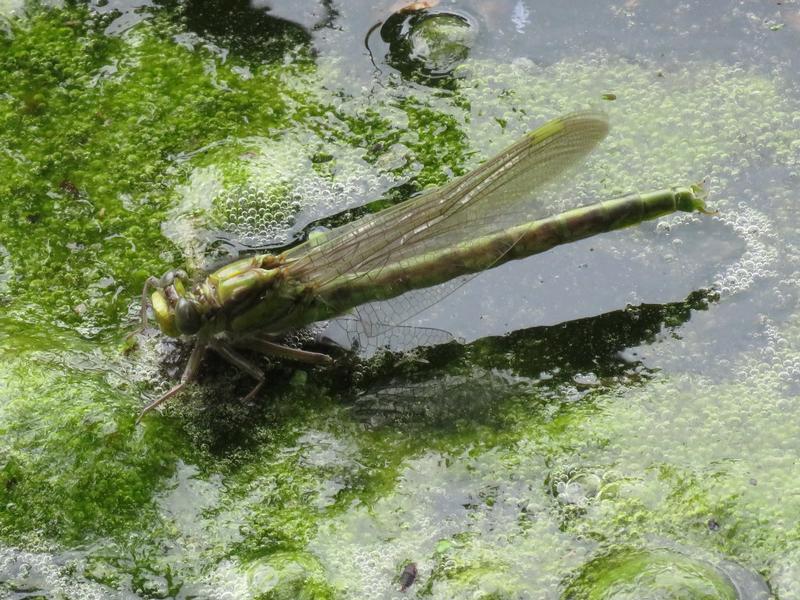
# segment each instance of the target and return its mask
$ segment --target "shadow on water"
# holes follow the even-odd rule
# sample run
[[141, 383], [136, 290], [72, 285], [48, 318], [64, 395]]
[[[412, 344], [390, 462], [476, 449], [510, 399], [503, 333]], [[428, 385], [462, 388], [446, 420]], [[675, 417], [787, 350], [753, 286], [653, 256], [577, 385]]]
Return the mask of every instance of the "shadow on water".
[[263, 427], [270, 428], [331, 410], [349, 410], [353, 420], [372, 430], [388, 427], [408, 428], [418, 433], [480, 427], [503, 429], [508, 423], [508, 410], [522, 401], [529, 415], [535, 406], [546, 407], [579, 400], [595, 392], [639, 384], [654, 376], [629, 350], [663, 336], [677, 336], [679, 327], [691, 319], [693, 311], [706, 310], [717, 295], [704, 289], [692, 293], [685, 301], [666, 304], [645, 304], [551, 326], [535, 327], [496, 337], [485, 338], [466, 345], [454, 342], [404, 353], [385, 353], [366, 360], [340, 350], [335, 367], [308, 371], [287, 362], [269, 362], [267, 368], [268, 391], [252, 401], [242, 402], [253, 382], [213, 356], [206, 359], [204, 380], [195, 394], [172, 405], [190, 429], [212, 452], [225, 455], [236, 449], [250, 446]]
[[338, 14], [330, 2], [299, 2], [300, 6], [291, 9], [292, 19], [281, 17], [281, 7], [262, 0], [188, 0], [183, 3], [177, 3], [172, 0], [166, 0], [161, 4], [178, 10], [174, 13], [184, 20], [188, 30], [213, 41], [223, 48], [247, 59], [259, 61], [272, 61], [281, 59], [286, 53], [311, 44], [312, 31], [333, 25]]
[[501, 336], [483, 338], [467, 345], [452, 343], [416, 351], [409, 357], [386, 355], [356, 384], [361, 391], [354, 401], [355, 413], [371, 427], [395, 426], [401, 423], [414, 423], [414, 427], [446, 428], [465, 421], [483, 425], [503, 427], [502, 404], [520, 399], [529, 405], [532, 400], [544, 405], [565, 401], [576, 401], [595, 391], [606, 391], [621, 385], [635, 385], [652, 377], [653, 373], [638, 360], [635, 353], [625, 351], [653, 341], [660, 335], [678, 335], [676, 330], [690, 319], [694, 310], [706, 310], [716, 296], [712, 291], [694, 291], [685, 301], [665, 304], [646, 304], [555, 325], [529, 328]]

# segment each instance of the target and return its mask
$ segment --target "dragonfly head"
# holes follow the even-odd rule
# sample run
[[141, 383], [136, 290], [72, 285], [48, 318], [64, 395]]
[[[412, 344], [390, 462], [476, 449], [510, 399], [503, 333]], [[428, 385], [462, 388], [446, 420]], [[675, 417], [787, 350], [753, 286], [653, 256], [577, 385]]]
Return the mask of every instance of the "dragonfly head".
[[162, 332], [171, 337], [178, 337], [182, 335], [191, 335], [198, 332], [202, 324], [202, 318], [196, 301], [187, 292], [187, 286], [188, 278], [185, 272], [178, 270], [168, 272], [153, 284], [155, 288], [150, 298], [157, 323]]

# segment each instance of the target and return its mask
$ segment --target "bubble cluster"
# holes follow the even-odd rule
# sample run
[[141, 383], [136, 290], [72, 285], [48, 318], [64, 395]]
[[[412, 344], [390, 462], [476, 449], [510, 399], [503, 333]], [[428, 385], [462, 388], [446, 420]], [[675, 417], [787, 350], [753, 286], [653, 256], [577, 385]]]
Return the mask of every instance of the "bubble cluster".
[[779, 246], [780, 242], [769, 217], [741, 202], [735, 210], [728, 210], [716, 217], [732, 229], [735, 234], [746, 244], [746, 249], [739, 259], [725, 268], [714, 281], [713, 285], [722, 297], [739, 293], [752, 288], [757, 280], [778, 276], [777, 263], [780, 255]]
[[755, 381], [764, 381], [770, 379], [781, 388], [786, 398], [779, 408], [787, 412], [793, 410], [794, 402], [788, 398], [800, 393], [800, 353], [796, 339], [788, 332], [796, 330], [796, 315], [792, 320], [788, 331], [786, 325], [779, 327], [770, 317], [762, 316], [763, 331], [760, 337], [765, 341], [758, 349], [758, 359], [748, 361], [743, 365], [744, 373]]
[[227, 229], [244, 245], [256, 247], [260, 246], [281, 245], [290, 241], [289, 235], [293, 228], [295, 216], [301, 209], [300, 195], [294, 193], [286, 186], [278, 185], [267, 188], [256, 186], [249, 182], [239, 186], [226, 189], [215, 199], [223, 208], [223, 217]]
[[82, 600], [121, 600], [130, 596], [82, 578], [77, 579], [69, 574], [73, 571], [81, 572], [86, 566], [86, 558], [75, 558], [68, 553], [60, 554], [44, 552], [32, 552], [10, 547], [0, 547], [0, 581], [4, 590], [8, 586], [16, 590], [25, 590], [26, 595], [41, 592], [46, 593], [47, 597], [55, 597], [74, 598]]
[[614, 488], [614, 483], [618, 477], [615, 473], [598, 471], [587, 467], [562, 467], [552, 471], [548, 477], [547, 481], [551, 494], [557, 499], [560, 504], [574, 506], [578, 508], [585, 508], [594, 500], [608, 494]]
[[[165, 231], [190, 257], [199, 257], [210, 243], [222, 236], [235, 245], [253, 248], [266, 248], [284, 245], [294, 240], [306, 226], [314, 221], [377, 199], [397, 181], [392, 174], [377, 170], [363, 159], [364, 150], [349, 147], [309, 134], [309, 139], [284, 139], [279, 142], [262, 138], [248, 138], [236, 141], [243, 149], [232, 162], [229, 147], [219, 147], [220, 161], [217, 165], [195, 167], [188, 184], [181, 188], [181, 200], [164, 226]], [[320, 156], [327, 158], [321, 162], [317, 161]]]

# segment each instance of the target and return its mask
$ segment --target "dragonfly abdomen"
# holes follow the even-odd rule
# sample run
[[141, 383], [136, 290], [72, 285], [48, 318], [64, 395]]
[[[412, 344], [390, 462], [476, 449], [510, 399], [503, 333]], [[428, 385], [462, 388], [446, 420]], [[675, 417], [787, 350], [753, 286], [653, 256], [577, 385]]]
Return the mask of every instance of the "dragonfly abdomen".
[[704, 203], [702, 190], [698, 185], [689, 187], [678, 187], [642, 194], [631, 194], [618, 198], [581, 207], [550, 217], [515, 227], [501, 234], [515, 241], [509, 251], [499, 262], [526, 257], [552, 248], [558, 245], [575, 241], [595, 235], [639, 224], [644, 221], [655, 219], [677, 211], [692, 212], [696, 211], [708, 213]]
[[340, 312], [366, 302], [389, 299], [408, 291], [437, 285], [459, 276], [475, 273], [498, 266], [506, 262], [546, 251], [556, 246], [599, 234], [634, 225], [678, 211], [695, 211], [706, 212], [701, 187], [693, 186], [676, 188], [641, 194], [632, 194], [611, 200], [597, 203], [507, 229], [456, 245], [451, 248], [435, 251], [366, 272], [343, 275], [319, 287], [320, 297]]

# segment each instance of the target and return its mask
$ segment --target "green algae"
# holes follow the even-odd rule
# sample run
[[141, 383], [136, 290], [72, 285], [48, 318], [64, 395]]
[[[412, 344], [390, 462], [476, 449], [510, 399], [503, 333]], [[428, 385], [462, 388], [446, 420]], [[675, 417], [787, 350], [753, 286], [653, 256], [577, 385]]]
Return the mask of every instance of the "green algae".
[[[115, 362], [115, 357], [76, 341], [73, 336], [26, 337], [22, 334], [2, 343], [4, 397], [0, 481], [3, 487], [0, 529], [6, 542], [23, 543], [31, 547], [48, 546], [53, 538], [80, 544], [113, 530], [119, 531], [140, 526], [154, 516], [150, 497], [174, 467], [176, 453], [183, 454], [188, 448], [162, 428], [157, 428], [165, 436], [142, 435], [134, 430], [127, 401], [132, 388], [121, 384], [120, 377], [107, 367]], [[23, 360], [18, 360], [16, 348], [24, 339], [28, 347]]]
[[628, 599], [641, 598], [643, 594], [666, 597], [706, 600], [735, 600], [738, 596], [737, 591], [726, 577], [707, 564], [689, 560], [677, 553], [662, 550], [653, 552], [630, 551], [596, 559], [588, 564], [585, 571], [566, 589], [563, 597], [568, 600], [601, 600], [605, 598]]
[[[4, 179], [0, 193], [11, 201], [3, 205], [4, 239], [17, 273], [25, 273], [24, 284], [11, 283], [12, 291], [22, 305], [28, 297], [37, 299], [59, 323], [93, 332], [116, 323], [127, 308], [125, 297], [142, 284], [147, 274], [164, 270], [163, 254], [170, 250], [157, 227], [144, 227], [143, 223], [159, 223], [170, 203], [170, 190], [181, 178], [182, 165], [172, 157], [251, 128], [274, 132], [291, 118], [290, 93], [283, 94], [267, 72], [258, 87], [241, 78], [228, 66], [220, 65], [211, 78], [206, 71], [217, 59], [174, 43], [168, 36], [178, 33], [170, 23], [156, 20], [131, 32], [126, 40], [102, 35], [103, 19], [77, 7], [70, 13], [39, 11], [22, 23], [12, 39], [2, 41], [0, 85], [4, 90], [1, 112]], [[55, 294], [50, 282], [63, 281], [64, 287]], [[87, 291], [100, 286], [101, 291], [86, 298]], [[27, 318], [37, 313], [26, 309]]]
[[[53, 590], [126, 590], [141, 597], [357, 597], [391, 595], [404, 564], [417, 562], [420, 577], [407, 594], [431, 597], [559, 597], [573, 573], [619, 547], [648, 548], [654, 538], [680, 542], [691, 559], [725, 556], [764, 574], [782, 598], [797, 596], [798, 544], [793, 487], [797, 432], [792, 418], [800, 365], [794, 298], [798, 268], [792, 183], [800, 163], [796, 134], [796, 97], [772, 78], [736, 67], [698, 62], [657, 75], [657, 65], [590, 56], [543, 67], [523, 60], [502, 68], [476, 61], [466, 64], [456, 93], [413, 87], [362, 97], [338, 93], [338, 65], [301, 57], [280, 67], [235, 56], [225, 61], [203, 44], [175, 40], [184, 30], [172, 12], [158, 12], [117, 38], [102, 34], [107, 21], [80, 5], [58, 10], [34, 10], [0, 41], [0, 198], [0, 303], [0, 430], [0, 534], [11, 555], [63, 567], [62, 551], [75, 550], [82, 558], [49, 582]], [[357, 366], [356, 383], [378, 385], [354, 400], [333, 374], [270, 366], [270, 391], [254, 406], [238, 400], [249, 383], [212, 362], [206, 380], [179, 404], [135, 429], [132, 421], [144, 400], [170, 384], [181, 355], [147, 338], [139, 353], [125, 358], [116, 345], [130, 324], [143, 278], [185, 263], [203, 264], [227, 235], [261, 239], [285, 225], [295, 233], [319, 217], [383, 196], [372, 210], [461, 172], [546, 117], [599, 101], [609, 88], [615, 90], [610, 140], [560, 197], [591, 197], [709, 177], [712, 202], [722, 213], [710, 225], [692, 218], [673, 219], [596, 244], [627, 264], [643, 264], [673, 283], [656, 300], [679, 300], [698, 287], [717, 286], [720, 300], [634, 308], [568, 325], [521, 332], [394, 362]], [[766, 188], [738, 183], [765, 164], [781, 172]], [[726, 345], [722, 331], [744, 320], [754, 339]], [[607, 493], [594, 493], [590, 481], [605, 482]], [[519, 305], [537, 316], [536, 299]], [[669, 255], [651, 248], [664, 239]], [[608, 285], [626, 286], [612, 273]]]

